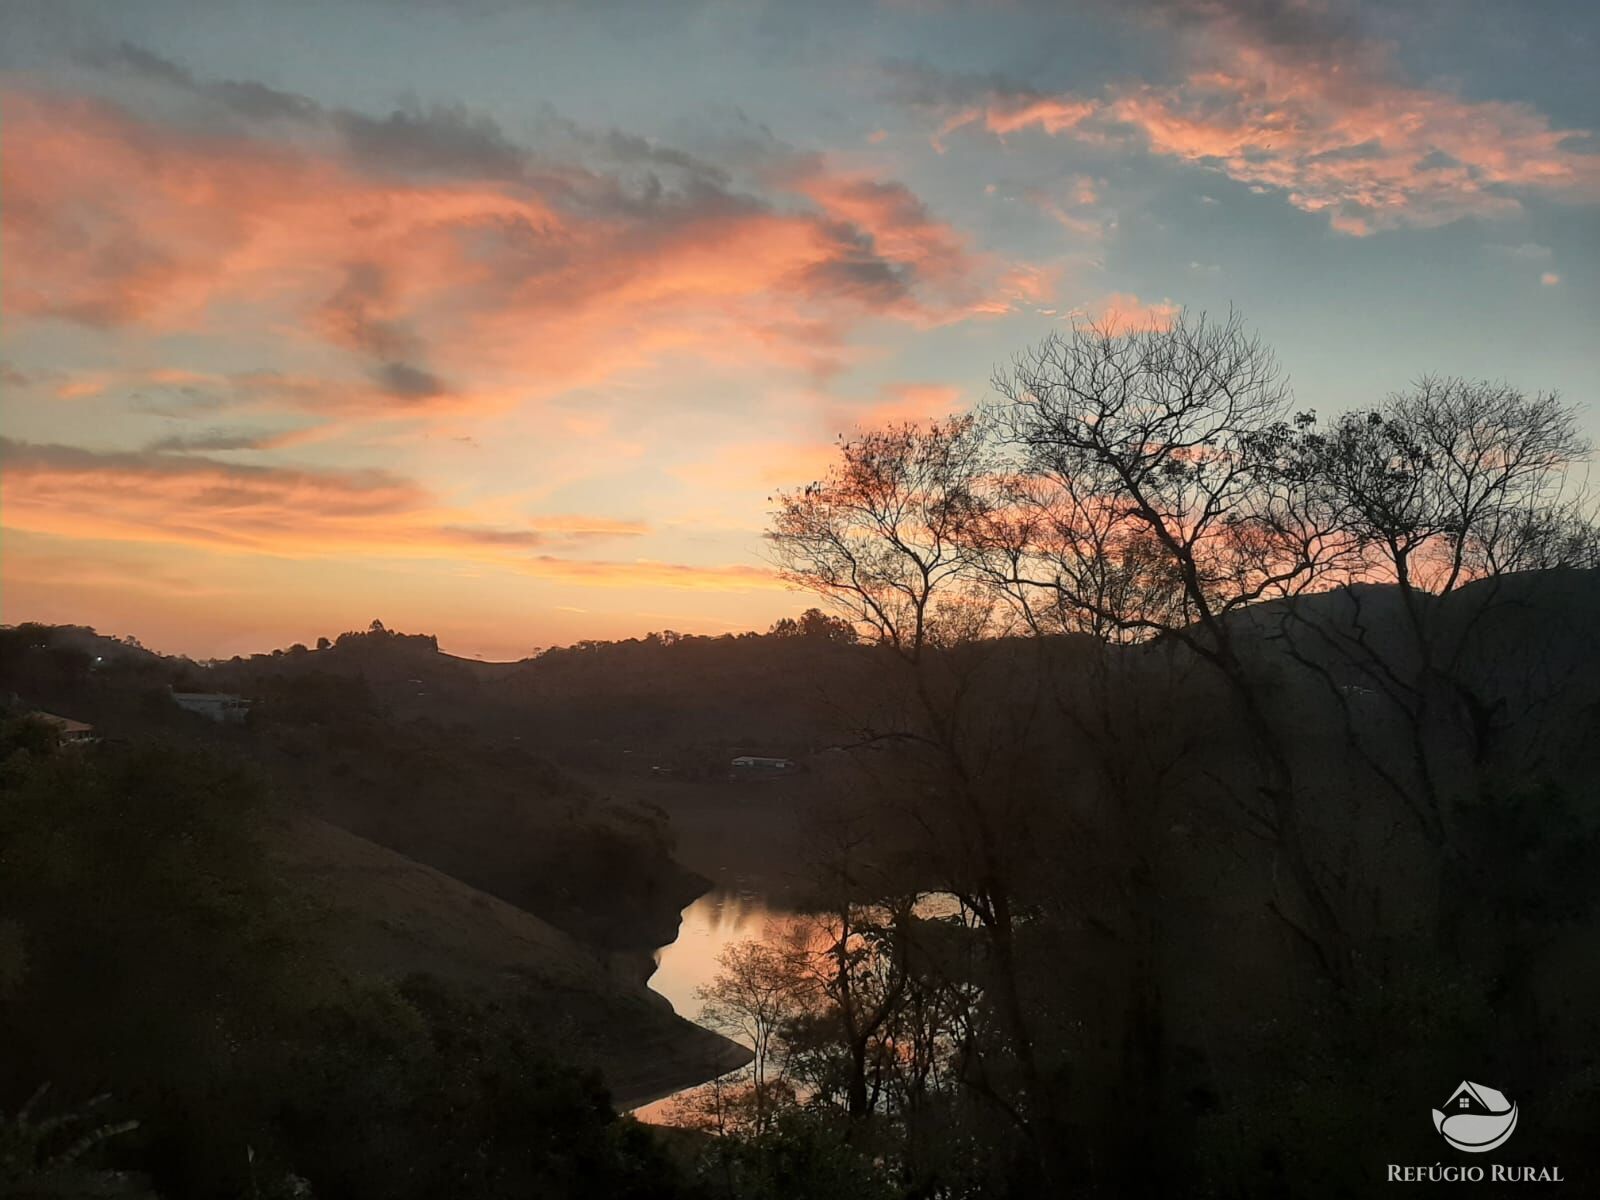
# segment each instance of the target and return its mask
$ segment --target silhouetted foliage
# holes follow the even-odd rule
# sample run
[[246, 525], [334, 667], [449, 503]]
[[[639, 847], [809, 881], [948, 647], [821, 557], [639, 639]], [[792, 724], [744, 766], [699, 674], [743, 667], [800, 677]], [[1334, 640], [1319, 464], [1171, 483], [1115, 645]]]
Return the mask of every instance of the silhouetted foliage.
[[[867, 1107], [903, 1162], [938, 1165], [911, 1187], [939, 1194], [1195, 1191], [1267, 1195], [1313, 1179], [1353, 1194], [1382, 1174], [1369, 1135], [1403, 1106], [1410, 1081], [1456, 1076], [1464, 1059], [1566, 1098], [1582, 1092], [1587, 1068], [1560, 1061], [1559, 1046], [1593, 1038], [1594, 1022], [1564, 1007], [1588, 961], [1569, 931], [1595, 929], [1596, 892], [1569, 867], [1600, 831], [1571, 801], [1593, 788], [1600, 761], [1577, 741], [1596, 708], [1594, 630], [1578, 615], [1595, 579], [1513, 574], [1592, 561], [1590, 505], [1567, 481], [1588, 451], [1569, 407], [1501, 385], [1434, 379], [1324, 428], [1293, 404], [1270, 353], [1238, 320], [1183, 316], [1168, 329], [1076, 328], [1025, 353], [996, 382], [1001, 399], [976, 418], [869, 432], [844, 444], [833, 472], [781, 500], [770, 535], [786, 572], [905, 664], [838, 699], [859, 734], [844, 802], [855, 848], [822, 872], [860, 902], [927, 888], [958, 896], [967, 922], [908, 925], [900, 1006], [929, 1013], [953, 1043], [936, 1107], [944, 1139], [975, 1136], [1002, 1174], [980, 1179], [937, 1157], [885, 1087]], [[802, 1010], [780, 1052], [812, 1066], [809, 1112], [837, 1104], [845, 1122], [864, 1107], [834, 1081], [851, 1055], [850, 1024], [798, 991]], [[1566, 1109], [1540, 1144], [1575, 1146], [1576, 1109]]]
[[[346, 977], [318, 939], [319, 903], [280, 880], [261, 840], [271, 812], [250, 773], [208, 755], [153, 745], [79, 752], [41, 750], [23, 721], [4, 726], [5, 792], [0, 808], [0, 905], [26, 951], [19, 976], [0, 997], [7, 1045], [0, 1062], [0, 1102], [25, 1095], [44, 1077], [68, 1098], [107, 1088], [117, 1096], [103, 1129], [125, 1134], [104, 1148], [115, 1166], [135, 1166], [168, 1196], [255, 1195], [260, 1180], [302, 1175], [318, 1194], [405, 1197], [529, 1195], [663, 1197], [677, 1194], [671, 1171], [645, 1136], [614, 1116], [597, 1079], [554, 1062], [531, 1014], [504, 1010], [420, 976], [395, 987]], [[58, 1155], [34, 1138], [34, 1195], [104, 1195], [87, 1173], [77, 1193], [46, 1190], [76, 1159], [69, 1144]], [[0, 1136], [16, 1141], [33, 1126], [12, 1124]]]

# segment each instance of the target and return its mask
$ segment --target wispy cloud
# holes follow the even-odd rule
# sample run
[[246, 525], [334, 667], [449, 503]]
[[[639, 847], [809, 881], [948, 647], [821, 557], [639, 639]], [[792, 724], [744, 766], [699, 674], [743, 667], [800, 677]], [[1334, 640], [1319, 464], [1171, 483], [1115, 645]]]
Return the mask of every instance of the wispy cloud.
[[461, 407], [514, 389], [523, 399], [605, 379], [672, 354], [737, 355], [816, 373], [846, 362], [850, 333], [868, 319], [934, 321], [965, 310], [988, 267], [904, 183], [834, 168], [826, 158], [769, 144], [755, 163], [723, 168], [619, 132], [596, 134], [553, 120], [550, 149], [518, 146], [489, 119], [458, 108], [412, 108], [370, 117], [248, 82], [203, 79], [146, 51], [126, 47], [95, 62], [96, 71], [78, 92], [36, 82], [9, 91], [0, 234], [8, 266], [0, 299], [12, 318], [52, 318], [99, 328], [194, 329], [226, 312], [349, 352], [359, 373], [344, 380], [346, 396], [401, 407]]
[[[420, 484], [389, 472], [298, 468], [229, 462], [159, 446], [136, 452], [98, 452], [75, 447], [0, 439], [0, 487], [9, 528], [60, 537], [178, 544], [217, 550], [305, 558], [358, 554], [399, 558], [447, 557], [535, 568], [557, 553], [646, 533], [643, 522], [576, 514], [532, 515], [515, 524], [487, 525], [469, 512], [453, 508]], [[212, 450], [239, 448], [213, 444]]]
[[739, 564], [712, 566], [678, 564], [649, 560], [601, 561], [541, 556], [526, 565], [527, 570], [542, 577], [597, 586], [631, 588], [666, 588], [714, 592], [783, 591], [789, 588], [770, 568]]
[[1131, 293], [1112, 293], [1070, 311], [1067, 315], [1069, 319], [1080, 319], [1121, 330], [1150, 329], [1165, 329], [1170, 327], [1181, 311], [1181, 305], [1167, 298], [1157, 301], [1146, 301]]
[[1365, 37], [1350, 16], [1315, 3], [1264, 3], [1259, 0], [1164, 0], [1130, 7], [1135, 14], [1175, 39], [1183, 65], [1181, 77], [1169, 83], [1130, 80], [1088, 93], [1042, 91], [1004, 80], [944, 74], [914, 65], [891, 67], [902, 100], [929, 113], [936, 145], [967, 129], [1002, 138], [1028, 131], [1105, 146], [1136, 145], [1150, 154], [1216, 171], [1244, 185], [1283, 196], [1295, 208], [1325, 215], [1332, 229], [1348, 235], [1443, 224], [1464, 216], [1497, 217], [1519, 212], [1527, 195], [1588, 202], [1600, 201], [1600, 163], [1589, 130], [1559, 128], [1530, 104], [1468, 98], [1449, 88], [1408, 83], [1384, 43]]

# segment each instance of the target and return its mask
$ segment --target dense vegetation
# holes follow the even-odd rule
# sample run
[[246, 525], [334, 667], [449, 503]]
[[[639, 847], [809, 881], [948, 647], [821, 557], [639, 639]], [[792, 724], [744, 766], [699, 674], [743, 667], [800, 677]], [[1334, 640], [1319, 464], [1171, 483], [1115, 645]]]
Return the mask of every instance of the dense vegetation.
[[0, 1064], [0, 1110], [15, 1113], [42, 1080], [53, 1085], [31, 1116], [56, 1099], [66, 1112], [104, 1092], [113, 1098], [93, 1112], [89, 1129], [138, 1123], [93, 1148], [99, 1163], [63, 1160], [84, 1130], [74, 1121], [25, 1138], [26, 1119], [14, 1119], [1, 1132], [0, 1192], [10, 1195], [100, 1195], [115, 1182], [104, 1170], [130, 1172], [162, 1196], [321, 1195], [347, 1196], [672, 1195], [671, 1173], [641, 1129], [616, 1119], [596, 1078], [556, 1061], [531, 1013], [498, 1008], [424, 976], [392, 984], [350, 975], [320, 942], [317, 899], [286, 887], [262, 847], [262, 826], [273, 818], [259, 782], [238, 765], [215, 754], [159, 745], [58, 748], [51, 727], [13, 713], [0, 725], [0, 914], [0, 1006], [7, 1042]]

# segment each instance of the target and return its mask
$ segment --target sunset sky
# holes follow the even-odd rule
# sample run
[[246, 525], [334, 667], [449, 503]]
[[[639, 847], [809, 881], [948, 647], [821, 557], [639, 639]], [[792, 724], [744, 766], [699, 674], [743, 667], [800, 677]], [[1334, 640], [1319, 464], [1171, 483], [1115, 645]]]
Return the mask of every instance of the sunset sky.
[[1427, 371], [1494, 377], [1589, 404], [1599, 365], [1600, 141], [1600, 9], [1591, 3], [1150, 0], [1144, 3], [462, 3], [10, 0], [0, 7], [1, 619], [85, 623], [197, 658], [266, 649], [383, 620], [462, 654], [508, 659], [580, 638], [761, 628], [806, 604], [772, 578], [760, 538], [771, 492], [818, 476], [839, 433], [889, 418], [940, 414], [980, 400], [998, 363], [1078, 315], [1146, 321], [1234, 304], [1277, 350], [1303, 407], [1326, 413], [1371, 402]]

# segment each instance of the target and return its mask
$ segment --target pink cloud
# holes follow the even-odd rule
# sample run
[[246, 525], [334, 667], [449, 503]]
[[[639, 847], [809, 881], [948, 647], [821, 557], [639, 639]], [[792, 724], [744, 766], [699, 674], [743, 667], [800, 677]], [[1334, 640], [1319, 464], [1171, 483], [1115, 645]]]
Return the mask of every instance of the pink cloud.
[[[1334, 231], [1356, 237], [1391, 228], [1437, 226], [1464, 216], [1496, 217], [1518, 212], [1525, 194], [1588, 204], [1600, 199], [1600, 156], [1591, 152], [1589, 131], [1555, 127], [1545, 115], [1526, 103], [1468, 99], [1451, 90], [1406, 83], [1382, 47], [1327, 27], [1297, 43], [1275, 39], [1270, 23], [1258, 21], [1250, 5], [1172, 3], [1154, 6], [1157, 22], [1175, 28], [1190, 65], [1177, 85], [1121, 84], [1091, 97], [989, 88], [980, 100], [951, 99], [938, 136], [971, 126], [1001, 137], [1027, 129], [1097, 143], [1131, 139], [1155, 155], [1212, 169], [1256, 190], [1281, 194], [1294, 208], [1325, 215]], [[1312, 24], [1323, 19], [1313, 5], [1301, 15]]]
[[242, 465], [203, 456], [160, 451], [108, 453], [0, 439], [0, 488], [8, 529], [67, 538], [167, 544], [296, 558], [358, 555], [447, 558], [526, 565], [557, 550], [568, 552], [604, 540], [635, 537], [648, 531], [642, 522], [573, 514], [534, 515], [516, 523], [485, 524], [471, 512], [453, 509], [417, 483], [388, 472]]
[[996, 93], [984, 103], [961, 108], [948, 117], [939, 129], [935, 144], [954, 131], [975, 124], [1000, 137], [1036, 126], [1048, 134], [1055, 135], [1076, 129], [1098, 113], [1098, 106], [1092, 101], [1066, 96], [1053, 96], [1028, 93]]
[[[471, 512], [454, 510], [414, 482], [386, 472], [244, 466], [196, 456], [155, 453], [103, 453], [0, 439], [0, 497], [10, 534], [141, 547], [169, 547], [291, 560], [442, 559], [459, 565], [495, 568], [563, 583], [609, 588], [653, 588], [733, 594], [782, 590], [786, 585], [767, 567], [736, 563], [680, 563], [647, 558], [601, 559], [587, 556], [594, 547], [634, 538], [650, 531], [643, 522], [577, 514], [536, 515], [516, 524], [485, 525]], [[100, 556], [54, 552], [6, 562], [9, 581], [60, 587], [70, 596], [104, 587], [111, 578]], [[138, 568], [141, 589], [197, 595], [188, 585], [159, 583], [147, 564]], [[126, 608], [131, 579], [116, 594], [118, 608]]]
[[1063, 269], [1060, 264], [1040, 265], [1017, 264], [1007, 269], [996, 281], [992, 289], [970, 307], [969, 311], [978, 315], [997, 316], [1026, 309], [1037, 309], [1052, 302], [1059, 288]]
[[1182, 307], [1169, 299], [1148, 302], [1131, 293], [1112, 293], [1075, 310], [1070, 315], [1088, 320], [1098, 325], [1108, 325], [1120, 330], [1169, 328], [1180, 312]]
[[529, 572], [543, 577], [587, 585], [634, 589], [652, 587], [723, 593], [788, 589], [788, 585], [770, 568], [739, 564], [704, 566], [670, 563], [651, 560], [601, 561], [541, 556], [526, 566]]
[[1083, 212], [1094, 203], [1081, 200], [1082, 191], [1076, 191], [1072, 197], [1064, 200], [1054, 191], [1040, 188], [1028, 188], [1022, 196], [1074, 237], [1088, 241], [1098, 241], [1106, 234], [1106, 223], [1093, 214], [1087, 215]]
[[965, 408], [962, 390], [954, 385], [927, 383], [900, 383], [886, 386], [882, 391], [881, 399], [861, 416], [859, 424], [867, 429], [886, 425], [922, 422], [946, 417]]
[[[21, 87], [6, 94], [7, 132], [0, 158], [0, 250], [7, 262], [0, 305], [14, 319], [62, 319], [95, 326], [161, 330], [248, 327], [347, 352], [350, 372], [338, 389], [348, 401], [418, 407], [501, 405], [643, 369], [675, 354], [769, 363], [820, 374], [849, 362], [851, 334], [866, 320], [936, 322], [961, 313], [988, 269], [903, 183], [835, 170], [820, 156], [791, 156], [750, 194], [703, 170], [680, 187], [641, 192], [624, 176], [574, 160], [534, 168], [475, 127], [448, 131], [479, 157], [457, 173], [405, 169], [410, 159], [396, 151], [374, 163], [368, 141], [401, 136], [371, 120], [298, 108], [296, 121], [206, 124], [219, 102], [212, 90], [191, 82], [181, 98], [200, 113], [178, 123], [85, 96]], [[328, 127], [360, 131], [363, 142], [333, 137]]]

